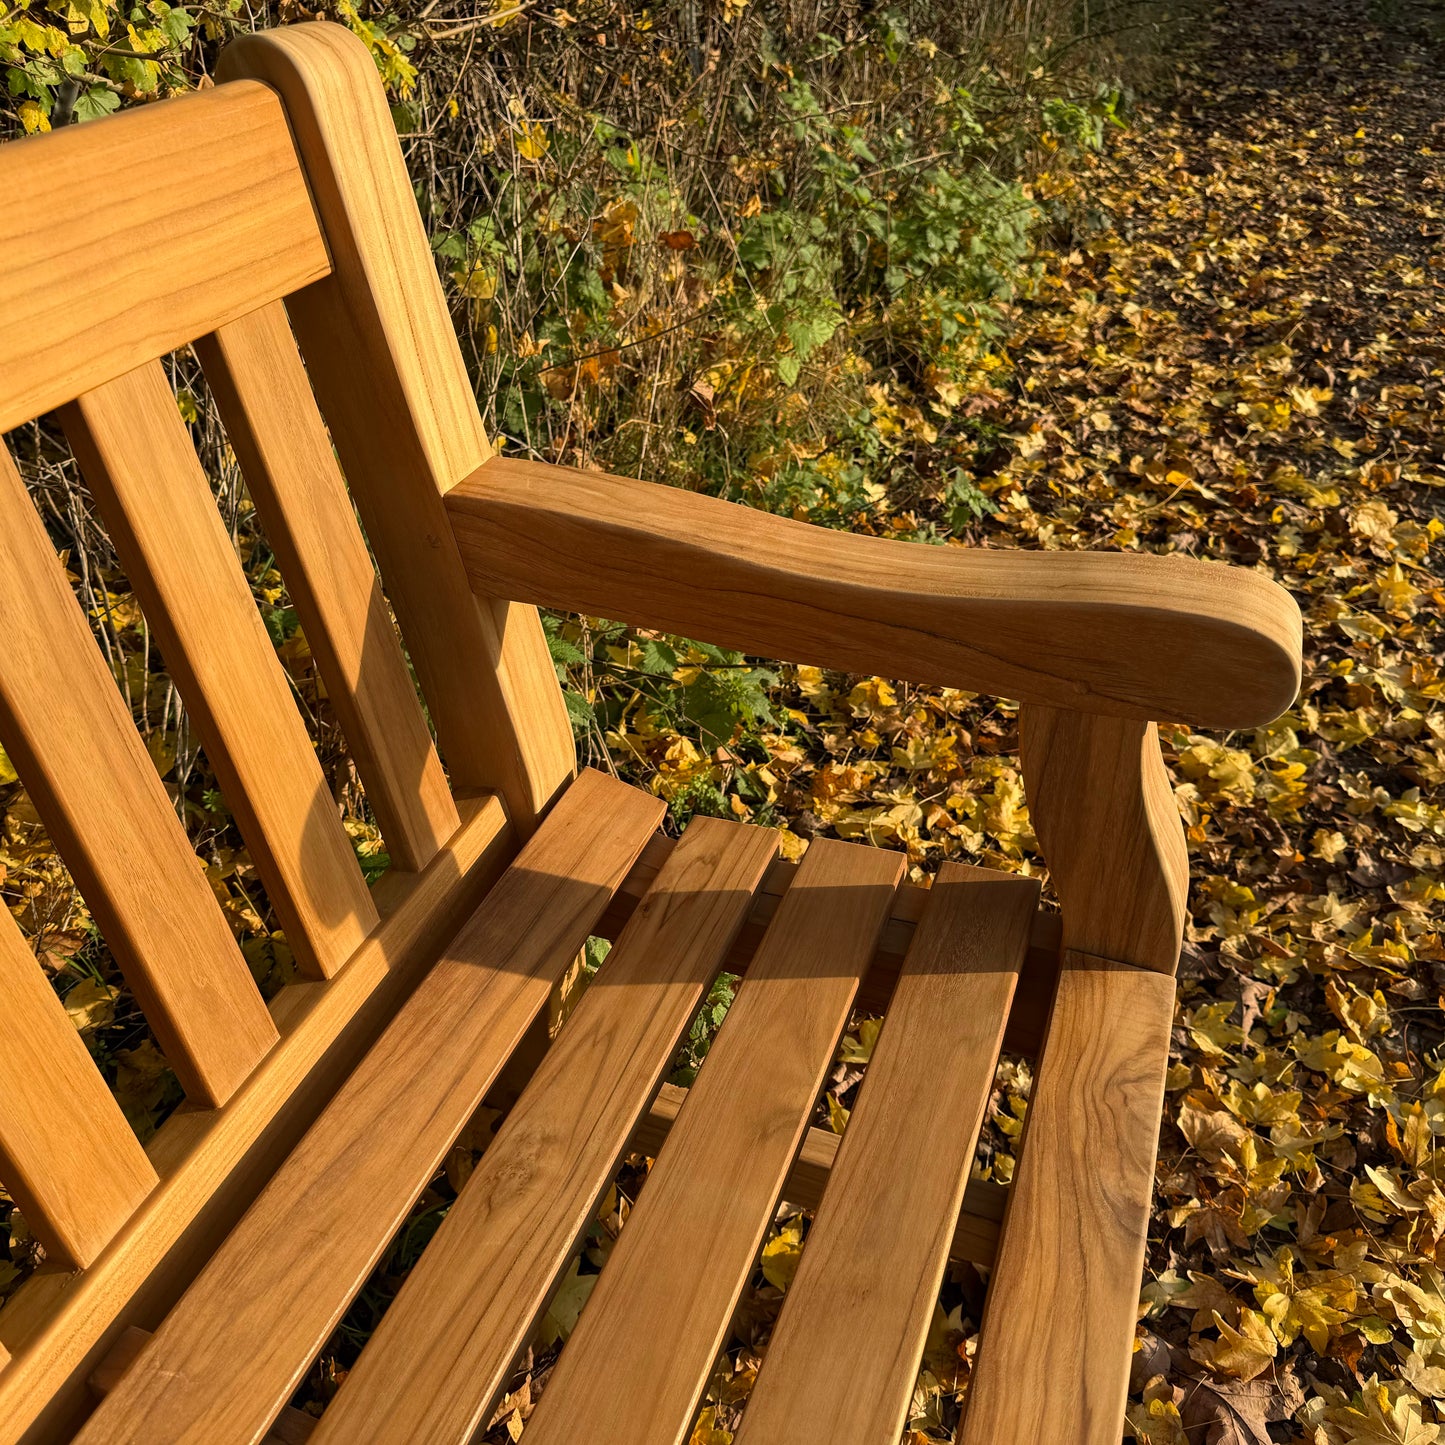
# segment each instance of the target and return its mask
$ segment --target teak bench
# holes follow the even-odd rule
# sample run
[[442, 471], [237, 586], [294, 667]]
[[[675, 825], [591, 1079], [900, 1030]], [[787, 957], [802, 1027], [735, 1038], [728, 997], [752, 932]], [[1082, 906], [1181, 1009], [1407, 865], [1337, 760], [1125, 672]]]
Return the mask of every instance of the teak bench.
[[[209, 90], [0, 148], [0, 432], [55, 409], [306, 978], [263, 1004], [10, 457], [0, 449], [0, 736], [186, 1092], [186, 1102], [141, 1149], [8, 913], [0, 912], [0, 1172], [47, 1256], [0, 1314], [0, 1438], [88, 1442], [464, 1441], [485, 1422], [626, 1151], [645, 1148], [657, 1162], [524, 1431], [528, 1442], [683, 1442], [780, 1199], [818, 1210], [741, 1426], [740, 1442], [895, 1442], [904, 1423], [931, 1314], [950, 1254], [992, 1266], [961, 1438], [967, 1442], [1118, 1441], [1149, 1209], [1188, 867], [1153, 720], [1229, 728], [1267, 723], [1298, 689], [1301, 622], [1289, 596], [1259, 574], [1174, 557], [976, 552], [840, 535], [675, 489], [490, 455], [373, 61], [345, 29], [314, 22], [236, 41]], [[571, 609], [839, 669], [970, 688], [1020, 700], [1025, 786], [1062, 915], [1040, 913], [1035, 881], [946, 863], [930, 890], [906, 884], [901, 854], [823, 839], [790, 865], [767, 830], [702, 817], [669, 842], [656, 798], [574, 764], [573, 740], [535, 606]], [[395, 865], [368, 891], [168, 384], [161, 357], [194, 343]], [[314, 1428], [287, 1400], [479, 1105], [510, 1090], [516, 1101], [352, 1372]], [[1011, 1189], [968, 1182], [978, 1133], [1003, 1042], [1041, 1056]], [[886, 1021], [842, 1143], [809, 1122], [852, 1009], [887, 1005]], [[724, 967], [744, 978], [694, 1087], [661, 1083], [691, 1018]], [[616, 945], [549, 1048], [546, 1025], [552, 991], [591, 933]], [[438, 747], [418, 700], [382, 584], [418, 675]]]

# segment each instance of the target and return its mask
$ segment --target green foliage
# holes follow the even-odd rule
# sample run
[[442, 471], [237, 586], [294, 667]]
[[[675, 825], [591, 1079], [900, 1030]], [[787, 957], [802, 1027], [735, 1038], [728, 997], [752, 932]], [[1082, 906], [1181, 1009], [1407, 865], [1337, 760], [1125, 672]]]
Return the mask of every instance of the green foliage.
[[704, 1005], [692, 1022], [687, 1036], [680, 1047], [669, 1075], [669, 1082], [682, 1087], [689, 1087], [695, 1079], [705, 1057], [734, 999], [739, 981], [738, 976], [723, 973], [713, 982]]
[[1114, 86], [1101, 86], [1088, 101], [1073, 97], [1050, 97], [1043, 105], [1042, 114], [1049, 131], [1061, 140], [1082, 150], [1098, 151], [1103, 148], [1106, 129], [1111, 126], [1124, 127], [1119, 113], [1123, 100], [1122, 92]]
[[[5, 80], [5, 101], [0, 101], [0, 116], [24, 133], [46, 132], [59, 125], [90, 120], [115, 111], [126, 101], [147, 101], [189, 90], [209, 72], [217, 47], [236, 32], [279, 22], [267, 4], [243, 9], [242, 0], [222, 0], [203, 6], [174, 5], [155, 0], [0, 0], [0, 64]], [[395, 13], [378, 11], [364, 16], [352, 0], [336, 0], [322, 12], [347, 25], [366, 42], [390, 91], [403, 103], [412, 93], [418, 73], [409, 58], [418, 38]]]
[[[187, 9], [158, 0], [132, 6], [110, 0], [68, 0], [64, 5], [28, 0], [7, 4], [0, 0], [0, 63], [11, 108], [6, 113], [27, 133], [48, 131], [55, 124], [93, 119], [116, 110], [124, 98], [150, 98], [189, 87], [186, 65], [196, 21]], [[209, 13], [204, 24], [218, 34], [239, 8], [239, 0], [228, 0], [229, 9]]]

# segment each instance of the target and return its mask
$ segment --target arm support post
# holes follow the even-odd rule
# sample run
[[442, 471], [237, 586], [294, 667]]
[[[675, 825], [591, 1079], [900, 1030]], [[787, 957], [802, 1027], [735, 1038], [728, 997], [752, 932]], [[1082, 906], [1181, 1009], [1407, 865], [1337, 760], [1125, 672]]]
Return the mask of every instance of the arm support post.
[[1188, 868], [1184, 836], [1153, 724], [1026, 705], [1021, 714], [1021, 745], [1024, 780], [1033, 827], [1063, 909], [1063, 951], [1172, 974], [1177, 965], [1186, 908]]

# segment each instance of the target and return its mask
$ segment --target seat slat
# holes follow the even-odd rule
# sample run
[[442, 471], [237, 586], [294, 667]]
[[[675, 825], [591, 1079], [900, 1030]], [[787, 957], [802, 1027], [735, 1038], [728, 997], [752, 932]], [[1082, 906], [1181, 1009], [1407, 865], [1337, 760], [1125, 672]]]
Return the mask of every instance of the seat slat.
[[[239, 316], [329, 274], [329, 260], [281, 102], [272, 89], [253, 82], [215, 88], [155, 106], [142, 106], [97, 125], [77, 126], [0, 147], [0, 248], [5, 274], [5, 345], [0, 350], [0, 434]], [[84, 266], [57, 265], [57, 245], [87, 260]]]
[[529, 1445], [574, 1441], [580, 1420], [596, 1445], [670, 1445], [688, 1438], [694, 1410], [751, 1269], [847, 1020], [860, 979], [875, 949], [906, 862], [901, 855], [830, 840], [814, 840], [782, 902], [655, 1166], [527, 1427]]
[[1052, 1436], [1064, 1420], [1076, 1445], [1117, 1445], [1126, 1402], [1132, 1336], [1143, 1268], [1175, 990], [1172, 976], [1070, 952], [1064, 958], [1050, 1024], [1033, 1088], [1016, 1171], [989, 1288], [961, 1438], [965, 1445], [1027, 1445]]
[[277, 1038], [274, 1025], [206, 881], [7, 450], [0, 446], [0, 716], [0, 736], [165, 1053], [192, 1102], [219, 1105], [231, 1095]]
[[376, 926], [378, 916], [282, 670], [214, 501], [160, 363], [152, 362], [80, 397], [62, 411], [65, 428], [167, 664], [196, 722], [228, 807], [233, 811], [302, 970], [324, 978], [334, 974]]
[[962, 1201], [1039, 892], [1036, 881], [944, 863], [909, 949], [825, 1192], [743, 1418], [738, 1445], [780, 1445], [827, 1440], [895, 1445], [906, 1421], [920, 1359]]
[[100, 1364], [117, 1332], [133, 1322], [150, 1324], [174, 1304], [255, 1197], [505, 870], [517, 849], [500, 801], [490, 795], [459, 799], [463, 826], [427, 869], [403, 880], [381, 925], [335, 980], [287, 984], [270, 1004], [282, 1037], [224, 1109], [179, 1109], [164, 1122], [146, 1150], [162, 1181], [99, 1259], [79, 1276], [43, 1267], [22, 1284], [0, 1307], [0, 1338], [22, 1361], [0, 1376], [0, 1442], [70, 1439], [95, 1404], [85, 1378]]
[[370, 558], [281, 303], [275, 302], [227, 325], [196, 343], [196, 349], [293, 600], [395, 865], [413, 871], [421, 869], [456, 830], [458, 817]]
[[[151, 1332], [132, 1325], [123, 1332], [102, 1363], [91, 1375], [88, 1383], [93, 1393], [103, 1396], [113, 1389], [150, 1339]], [[270, 1431], [264, 1438], [263, 1445], [304, 1445], [311, 1437], [317, 1423], [314, 1417], [297, 1408], [285, 1407]]]
[[664, 812], [660, 801], [590, 770], [575, 782], [276, 1174], [78, 1437], [85, 1445], [136, 1440], [254, 1441], [262, 1437], [499, 1071], [507, 1055], [540, 1010]]
[[[996, 1251], [998, 1231], [1007, 1197], [1007, 1187], [992, 1180], [969, 1179], [949, 1250], [951, 1259], [991, 1265]], [[782, 1201], [806, 1210], [816, 1210], [823, 1198], [842, 1137], [829, 1129], [810, 1126], [782, 1190]], [[665, 1083], [659, 1090], [647, 1114], [635, 1130], [628, 1150], [656, 1158], [687, 1098], [688, 1089]]]
[[595, 1214], [596, 1205], [746, 914], [778, 843], [777, 832], [696, 817], [488, 1149], [326, 1413], [316, 1441], [466, 1442], [480, 1423]]
[[157, 1182], [157, 1176], [13, 919], [0, 905], [0, 1165], [0, 1177], [50, 1257], [83, 1268], [95, 1258]]

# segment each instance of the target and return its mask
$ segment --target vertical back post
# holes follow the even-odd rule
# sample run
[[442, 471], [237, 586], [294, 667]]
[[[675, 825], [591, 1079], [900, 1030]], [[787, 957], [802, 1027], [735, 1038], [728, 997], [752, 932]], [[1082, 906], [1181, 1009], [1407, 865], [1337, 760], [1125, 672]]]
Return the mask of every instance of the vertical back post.
[[443, 507], [443, 495], [489, 457], [490, 451], [373, 61], [363, 44], [342, 26], [311, 22], [239, 39], [225, 52], [221, 78], [253, 77], [271, 85], [282, 95], [334, 263], [331, 275], [287, 298], [292, 323], [426, 695], [454, 789], [497, 791], [521, 836], [528, 835], [576, 767], [570, 725], [536, 608], [476, 596], [471, 590]]

